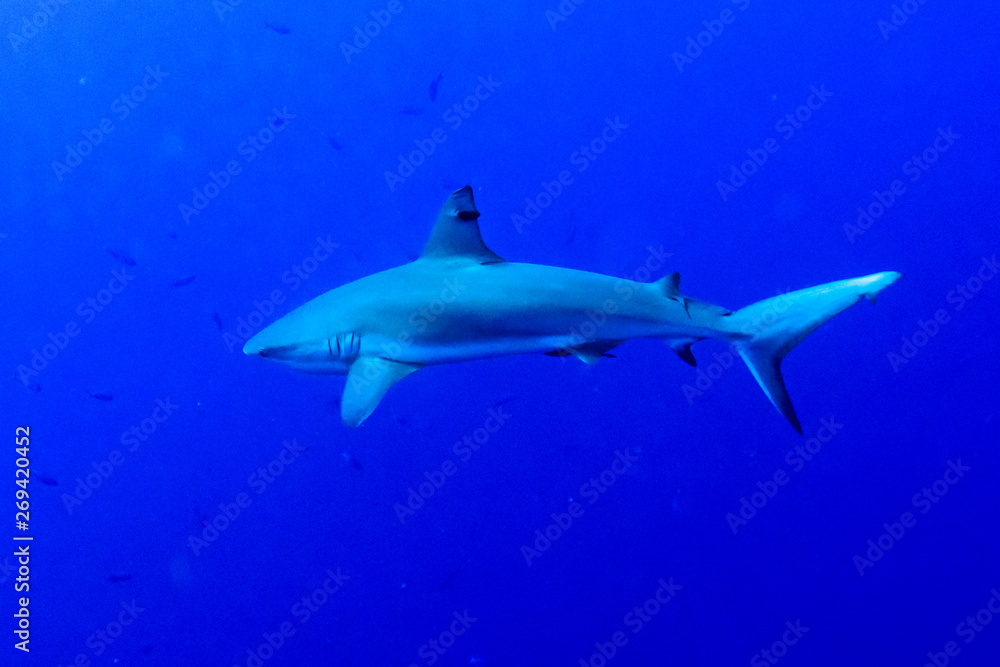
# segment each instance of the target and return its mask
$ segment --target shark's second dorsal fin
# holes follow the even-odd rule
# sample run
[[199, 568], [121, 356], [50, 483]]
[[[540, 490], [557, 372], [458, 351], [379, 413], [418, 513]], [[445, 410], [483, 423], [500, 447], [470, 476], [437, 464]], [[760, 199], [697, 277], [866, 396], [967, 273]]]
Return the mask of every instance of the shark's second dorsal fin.
[[472, 188], [467, 185], [451, 195], [440, 211], [429, 240], [424, 249], [422, 256], [426, 258], [457, 259], [469, 259], [482, 264], [506, 261], [491, 251], [482, 240], [477, 220], [480, 214], [475, 206]]
[[[675, 272], [660, 279], [655, 283], [669, 299], [682, 303], [686, 312], [690, 318], [689, 304], [689, 300], [680, 293], [679, 285], [680, 277], [679, 273]], [[682, 353], [681, 357], [690, 363]]]

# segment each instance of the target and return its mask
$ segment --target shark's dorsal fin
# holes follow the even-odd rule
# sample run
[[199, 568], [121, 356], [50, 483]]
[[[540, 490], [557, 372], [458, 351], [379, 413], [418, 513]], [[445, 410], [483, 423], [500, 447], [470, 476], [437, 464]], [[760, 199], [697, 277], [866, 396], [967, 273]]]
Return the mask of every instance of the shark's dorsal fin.
[[427, 258], [452, 259], [468, 259], [483, 264], [506, 261], [491, 251], [482, 240], [477, 220], [480, 214], [475, 206], [472, 188], [467, 185], [452, 194], [441, 209], [429, 239], [423, 251], [422, 257]]
[[397, 362], [375, 357], [359, 357], [350, 367], [341, 402], [342, 421], [348, 426], [356, 427], [372, 413], [388, 390], [399, 380], [419, 370], [423, 366]]

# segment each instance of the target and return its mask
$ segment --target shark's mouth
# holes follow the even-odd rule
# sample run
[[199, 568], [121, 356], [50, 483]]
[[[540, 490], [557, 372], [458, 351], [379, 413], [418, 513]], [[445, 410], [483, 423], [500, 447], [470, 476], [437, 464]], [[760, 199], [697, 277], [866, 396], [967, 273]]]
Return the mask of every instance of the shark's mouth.
[[262, 357], [276, 360], [293, 361], [302, 361], [310, 358], [315, 361], [324, 361], [329, 360], [345, 362], [350, 362], [357, 358], [360, 353], [361, 343], [361, 336], [353, 332], [349, 332], [325, 339], [304, 343], [298, 343], [260, 348], [258, 354]]
[[274, 358], [279, 359], [287, 357], [289, 353], [293, 353], [297, 349], [297, 345], [288, 345], [284, 346], [270, 347], [259, 350], [259, 355], [266, 358]]

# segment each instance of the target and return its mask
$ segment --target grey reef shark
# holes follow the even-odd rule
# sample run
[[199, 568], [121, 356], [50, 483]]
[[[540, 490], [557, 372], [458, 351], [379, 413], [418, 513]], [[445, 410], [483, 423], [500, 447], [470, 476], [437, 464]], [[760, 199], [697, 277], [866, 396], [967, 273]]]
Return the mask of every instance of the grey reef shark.
[[735, 347], [770, 400], [801, 435], [802, 431], [779, 370], [783, 357], [814, 330], [865, 297], [872, 299], [902, 275], [891, 271], [829, 283], [768, 298], [735, 311], [682, 295], [677, 272], [649, 284], [580, 270], [506, 261], [488, 248], [481, 237], [472, 187], [466, 186], [453, 193], [442, 207], [421, 257], [411, 263], [370, 275], [324, 293], [274, 322], [245, 342], [244, 353], [284, 363], [302, 372], [348, 375], [341, 403], [342, 422], [357, 427], [372, 413], [391, 386], [424, 367], [508, 355], [530, 354], [573, 355], [590, 365], [630, 338], [658, 338], [667, 342], [686, 363], [696, 365], [690, 345], [706, 338], [722, 339]]

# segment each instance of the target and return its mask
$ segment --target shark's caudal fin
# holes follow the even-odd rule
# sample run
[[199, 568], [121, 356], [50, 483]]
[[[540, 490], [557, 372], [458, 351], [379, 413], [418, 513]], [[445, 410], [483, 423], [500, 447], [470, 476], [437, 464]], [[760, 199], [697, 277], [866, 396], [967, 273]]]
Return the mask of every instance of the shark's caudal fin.
[[795, 346], [824, 323], [866, 297], [874, 302], [878, 292], [896, 281], [902, 274], [895, 272], [883, 272], [859, 278], [833, 282], [781, 295], [760, 301], [737, 311], [726, 318], [735, 337], [734, 342], [740, 354], [770, 400], [801, 435], [802, 429], [784, 385], [780, 369], [781, 360]]

